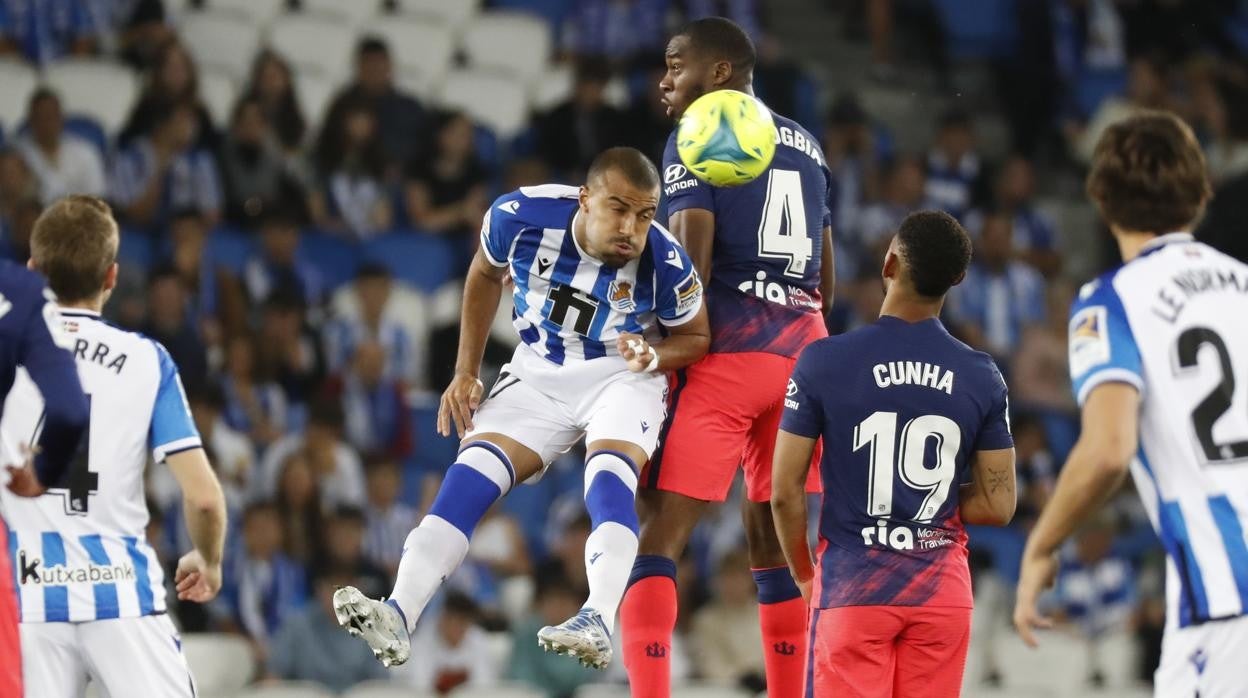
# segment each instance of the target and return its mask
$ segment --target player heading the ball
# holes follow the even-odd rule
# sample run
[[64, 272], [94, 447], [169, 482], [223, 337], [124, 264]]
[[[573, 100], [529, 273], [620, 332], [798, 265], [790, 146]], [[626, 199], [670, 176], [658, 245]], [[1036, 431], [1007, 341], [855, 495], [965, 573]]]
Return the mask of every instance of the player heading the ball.
[[[353, 634], [362, 637], [386, 666], [404, 663], [410, 655], [409, 635], [437, 587], [463, 562], [474, 529], [489, 507], [516, 484], [535, 476], [584, 437], [587, 443], [584, 498], [593, 526], [584, 551], [590, 593], [582, 611], [564, 623], [538, 632], [544, 648], [574, 656], [585, 664], [602, 669], [610, 660], [615, 617], [638, 546], [634, 501], [638, 472], [655, 448], [666, 411], [667, 371], [685, 367], [705, 354], [711, 340], [700, 279], [684, 250], [653, 218], [658, 204], [660, 179], [654, 164], [634, 148], [611, 148], [594, 159], [582, 188], [551, 184], [524, 188], [497, 199], [484, 218], [480, 244], [466, 281], [456, 373], [441, 399], [438, 431], [449, 436], [452, 429], [463, 439], [458, 458], [448, 470], [429, 513], [407, 538], [392, 596], [384, 602], [369, 599], [351, 586], [337, 591], [334, 600], [339, 622]], [[508, 274], [514, 283], [515, 326], [522, 342], [486, 396], [478, 376], [487, 336]]]

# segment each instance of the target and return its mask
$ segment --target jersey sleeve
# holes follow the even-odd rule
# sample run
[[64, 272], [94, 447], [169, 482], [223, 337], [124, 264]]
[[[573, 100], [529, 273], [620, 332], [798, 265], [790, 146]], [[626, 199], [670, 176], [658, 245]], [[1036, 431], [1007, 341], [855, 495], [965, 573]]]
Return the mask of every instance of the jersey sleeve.
[[663, 177], [664, 185], [663, 192], [666, 203], [666, 214], [669, 220], [672, 215], [685, 209], [702, 209], [714, 212], [714, 192], [712, 186], [698, 179], [680, 160], [676, 147], [675, 133], [669, 139], [663, 156]]
[[1143, 392], [1144, 384], [1140, 354], [1122, 303], [1109, 278], [1092, 281], [1081, 290], [1078, 300], [1073, 304], [1069, 326], [1068, 352], [1072, 387], [1079, 405], [1083, 405], [1093, 388], [1105, 382], [1125, 382]]
[[977, 439], [975, 450], [980, 451], [1006, 449], [1014, 446], [1009, 418], [1008, 388], [999, 370], [989, 357], [985, 359], [989, 363], [991, 378], [989, 383], [992, 394], [992, 399]]
[[22, 330], [18, 360], [25, 368], [42, 395], [45, 406], [44, 421], [34, 465], [40, 482], [47, 486], [59, 482], [75, 453], [89, 421], [89, 404], [81, 386], [75, 363], [51, 292], [46, 289], [39, 289], [37, 299], [29, 313]]
[[481, 232], [481, 248], [488, 262], [495, 267], [508, 267], [511, 248], [522, 226], [515, 217], [520, 203], [516, 200], [520, 195], [514, 192], [498, 198], [486, 212], [483, 218]]
[[697, 314], [703, 303], [703, 287], [699, 276], [685, 250], [677, 243], [664, 235], [658, 239], [664, 240], [667, 244], [659, 246], [655, 261], [658, 285], [656, 289], [655, 310], [659, 320], [665, 326], [679, 326], [693, 319]]
[[824, 413], [816, 387], [818, 383], [813, 376], [813, 368], [818, 362], [816, 355], [817, 345], [810, 345], [805, 348], [799, 358], [788, 382], [784, 402], [784, 409], [781, 420], [780, 429], [789, 433], [808, 438], [817, 438], [823, 433]]
[[165, 348], [158, 343], [153, 342], [157, 350], [160, 380], [152, 413], [150, 429], [150, 445], [156, 462], [163, 462], [167, 456], [202, 446], [200, 436], [195, 426], [176, 366]]

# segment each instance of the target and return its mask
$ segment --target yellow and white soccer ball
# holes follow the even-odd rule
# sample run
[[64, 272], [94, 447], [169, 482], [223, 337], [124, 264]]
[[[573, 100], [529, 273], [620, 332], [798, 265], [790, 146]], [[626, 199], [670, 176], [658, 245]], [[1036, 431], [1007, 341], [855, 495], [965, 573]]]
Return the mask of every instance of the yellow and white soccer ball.
[[683, 114], [678, 125], [676, 143], [679, 156], [686, 168], [698, 178], [715, 186], [738, 186], [753, 180], [769, 167], [775, 152], [776, 129], [770, 112], [757, 98], [735, 90], [717, 90], [706, 94], [694, 101]]

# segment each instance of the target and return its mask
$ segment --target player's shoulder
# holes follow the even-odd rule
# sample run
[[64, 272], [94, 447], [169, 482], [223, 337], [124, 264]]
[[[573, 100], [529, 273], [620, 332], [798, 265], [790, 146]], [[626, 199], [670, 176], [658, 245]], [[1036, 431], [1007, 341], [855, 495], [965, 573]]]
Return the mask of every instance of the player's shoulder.
[[1119, 265], [1101, 274], [1095, 278], [1083, 284], [1078, 291], [1071, 308], [1072, 316], [1087, 308], [1095, 306], [1110, 306], [1116, 310], [1121, 309], [1122, 303], [1116, 284], [1122, 274], [1129, 276], [1137, 270], [1127, 271], [1125, 266]]
[[551, 227], [563, 227], [567, 225], [569, 217], [579, 203], [579, 187], [557, 184], [544, 184], [524, 187], [502, 195], [495, 200], [488, 213], [496, 225]]
[[45, 295], [46, 283], [42, 276], [10, 260], [0, 260], [0, 292], [9, 305], [15, 307], [33, 302], [43, 302]]
[[793, 120], [777, 113], [773, 112], [773, 118], [777, 131], [777, 145], [792, 149], [795, 154], [800, 152], [821, 167], [826, 167], [826, 161], [818, 138], [809, 132], [804, 126]]
[[110, 361], [123, 354], [127, 356], [127, 362], [141, 362], [146, 366], [157, 368], [167, 361], [171, 361], [169, 353], [161, 343], [139, 331], [123, 328], [94, 313], [68, 308], [61, 308], [60, 312], [66, 331], [71, 341], [76, 337], [82, 337], [94, 346], [87, 350], [94, 353], [98, 350], [93, 347], [103, 345], [107, 347]]

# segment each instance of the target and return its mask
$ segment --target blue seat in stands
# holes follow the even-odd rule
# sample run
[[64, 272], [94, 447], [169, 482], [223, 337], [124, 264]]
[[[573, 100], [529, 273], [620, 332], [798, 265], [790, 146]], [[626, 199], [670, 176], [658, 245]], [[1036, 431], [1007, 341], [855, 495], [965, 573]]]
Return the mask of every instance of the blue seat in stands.
[[945, 30], [947, 48], [951, 57], [977, 59], [1008, 56], [1014, 49], [1018, 33], [1016, 9], [1016, 0], [934, 0], [934, 6]]
[[462, 271], [452, 240], [410, 231], [398, 231], [369, 240], [364, 245], [362, 258], [366, 261], [376, 262], [385, 265], [395, 277], [425, 292], [432, 293]]
[[333, 289], [351, 280], [355, 275], [360, 259], [359, 244], [346, 240], [341, 237], [317, 231], [304, 231], [300, 243], [300, 254], [321, 272], [328, 286]]
[[244, 231], [222, 226], [216, 228], [209, 233], [205, 245], [205, 257], [215, 266], [224, 268], [232, 273], [237, 274], [241, 272], [246, 262], [252, 255], [256, 247], [253, 237]]
[[131, 230], [121, 229], [118, 253], [118, 259], [123, 266], [137, 267], [143, 270], [149, 270], [154, 262], [155, 248], [152, 237], [144, 233]]
[[109, 137], [101, 124], [92, 117], [79, 114], [75, 114], [67, 117], [64, 124], [65, 131], [73, 134], [89, 142], [96, 147], [102, 159], [107, 160], [111, 152]]

